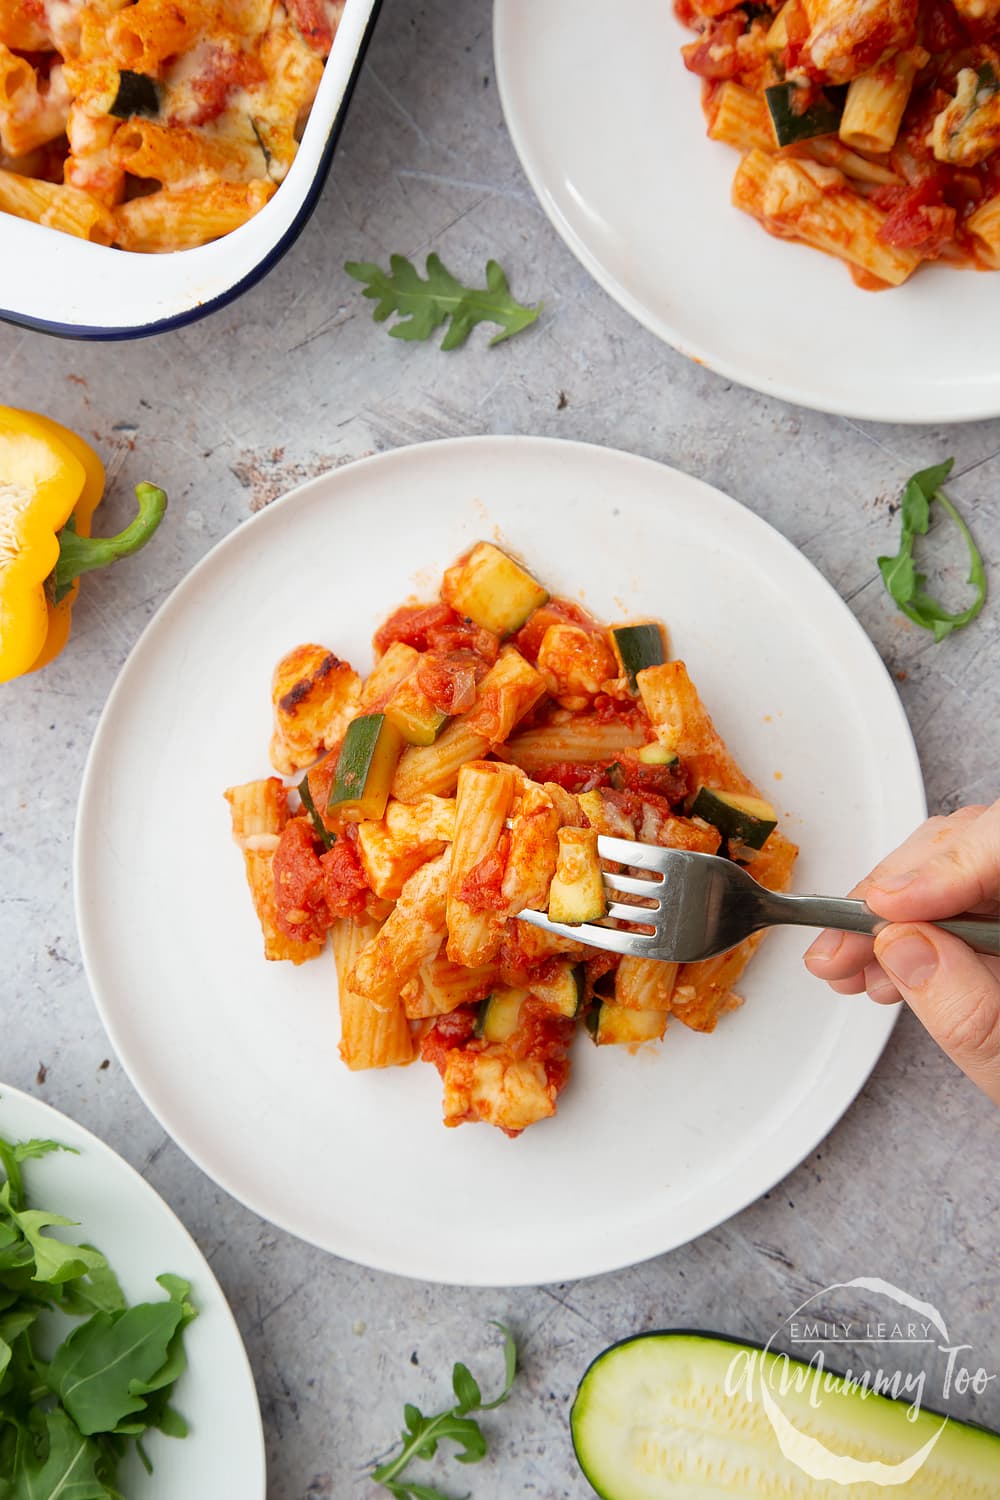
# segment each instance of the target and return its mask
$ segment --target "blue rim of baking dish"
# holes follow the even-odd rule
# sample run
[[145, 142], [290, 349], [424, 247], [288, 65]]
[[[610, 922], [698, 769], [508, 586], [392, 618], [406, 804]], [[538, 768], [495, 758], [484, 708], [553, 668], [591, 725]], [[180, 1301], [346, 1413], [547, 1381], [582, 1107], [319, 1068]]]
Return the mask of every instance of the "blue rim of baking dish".
[[326, 181], [340, 135], [381, 9], [382, 0], [373, 0], [371, 11], [337, 114], [331, 126], [323, 154], [309, 189], [295, 218], [275, 245], [237, 282], [210, 300], [184, 311], [152, 323], [112, 328], [53, 322], [0, 308], [0, 321], [62, 338], [98, 342], [123, 341], [148, 337], [171, 331], [195, 322], [227, 305], [252, 288], [270, 272], [299, 238], [315, 208]]

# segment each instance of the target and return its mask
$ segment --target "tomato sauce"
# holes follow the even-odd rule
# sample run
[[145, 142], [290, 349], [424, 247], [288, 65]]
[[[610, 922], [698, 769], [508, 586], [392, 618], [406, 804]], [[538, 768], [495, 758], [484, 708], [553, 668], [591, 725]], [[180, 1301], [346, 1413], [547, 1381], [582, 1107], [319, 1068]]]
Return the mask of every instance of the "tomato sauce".
[[467, 650], [475, 653], [491, 666], [496, 659], [500, 643], [496, 634], [461, 616], [447, 604], [439, 603], [430, 605], [402, 606], [385, 621], [374, 636], [375, 651], [381, 656], [394, 641], [400, 641], [422, 652], [433, 650], [444, 652]]
[[501, 886], [506, 868], [510, 840], [509, 833], [503, 832], [496, 846], [466, 873], [459, 886], [458, 895], [473, 911], [504, 911], [507, 905]]
[[349, 826], [329, 851], [325, 852], [319, 860], [322, 871], [324, 897], [331, 919], [360, 916], [366, 912], [366, 902], [371, 889], [367, 876], [356, 847], [357, 833], [353, 826]]
[[228, 40], [204, 44], [201, 50], [203, 65], [189, 83], [194, 104], [184, 111], [183, 121], [169, 121], [191, 126], [203, 125], [217, 118], [226, 108], [230, 95], [235, 89], [252, 87], [265, 81], [266, 73], [259, 59]]
[[416, 669], [417, 684], [436, 707], [450, 715], [464, 712], [474, 705], [476, 687], [489, 669], [489, 664], [484, 657], [473, 649], [465, 647], [447, 651], [427, 651]]
[[308, 822], [300, 817], [289, 821], [281, 833], [272, 864], [277, 927], [287, 936], [307, 940], [321, 939], [328, 929], [331, 921], [325, 897], [324, 874], [317, 851], [317, 842]]

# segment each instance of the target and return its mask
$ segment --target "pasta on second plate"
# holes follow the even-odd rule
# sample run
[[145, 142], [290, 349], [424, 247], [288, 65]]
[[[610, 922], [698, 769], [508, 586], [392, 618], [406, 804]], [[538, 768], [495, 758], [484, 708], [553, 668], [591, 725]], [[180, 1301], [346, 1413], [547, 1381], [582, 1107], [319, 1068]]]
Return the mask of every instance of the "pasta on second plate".
[[97, 0], [0, 0], [0, 210], [98, 243], [135, 251], [170, 251], [198, 246], [237, 227], [264, 206], [288, 172], [344, 8], [344, 0]]
[[900, 285], [922, 264], [939, 260], [958, 266], [1000, 269], [1000, 7], [996, 0], [771, 0], [733, 5], [728, 0], [675, 0], [677, 16], [700, 35], [682, 49], [686, 67], [703, 79], [703, 105], [711, 138], [736, 147], [743, 155], [733, 183], [733, 202], [776, 236], [799, 241], [845, 260], [856, 282], [867, 290]]
[[748, 864], [763, 885], [787, 889], [797, 851], [723, 743], [682, 662], [668, 659], [665, 629], [653, 620], [606, 628], [571, 600], [555, 598], [499, 547], [481, 541], [444, 574], [439, 602], [400, 607], [375, 634], [376, 665], [366, 679], [321, 644], [300, 644], [280, 661], [274, 673], [271, 761], [277, 775], [228, 789], [233, 834], [240, 848], [268, 959], [302, 962], [321, 957], [329, 932], [338, 982], [342, 1060], [353, 1070], [407, 1064], [417, 1056], [436, 1065], [443, 1079], [445, 1124], [484, 1121], [512, 1135], [551, 1115], [569, 1076], [571, 1041], [581, 1020], [599, 1045], [662, 1039], [670, 1015], [697, 1031], [712, 1031], [721, 1015], [741, 1003], [733, 988], [760, 937], [708, 962], [680, 965], [610, 954], [516, 920], [523, 909], [547, 909], [553, 920], [573, 924], [604, 919], [606, 907], [597, 843], [599, 834], [729, 856]]

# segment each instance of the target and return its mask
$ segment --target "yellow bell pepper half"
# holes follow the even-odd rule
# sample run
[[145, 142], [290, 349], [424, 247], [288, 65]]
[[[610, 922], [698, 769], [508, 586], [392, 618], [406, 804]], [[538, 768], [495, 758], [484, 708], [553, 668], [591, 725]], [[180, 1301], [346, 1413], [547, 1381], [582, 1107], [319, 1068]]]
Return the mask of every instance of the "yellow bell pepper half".
[[66, 645], [80, 574], [138, 550], [154, 532], [167, 506], [164, 491], [144, 483], [136, 487], [139, 515], [123, 532], [113, 538], [91, 538], [92, 517], [104, 493], [104, 468], [97, 454], [75, 433], [40, 415], [0, 405], [0, 683], [45, 665]]

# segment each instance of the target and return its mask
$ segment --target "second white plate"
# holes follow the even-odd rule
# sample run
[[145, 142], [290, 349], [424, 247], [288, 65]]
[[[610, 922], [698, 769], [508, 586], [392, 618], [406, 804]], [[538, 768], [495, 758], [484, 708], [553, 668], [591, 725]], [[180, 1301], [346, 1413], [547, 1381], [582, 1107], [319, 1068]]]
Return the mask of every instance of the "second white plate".
[[[154, 1278], [167, 1271], [189, 1279], [198, 1314], [183, 1337], [188, 1366], [178, 1382], [173, 1403], [189, 1424], [188, 1438], [177, 1440], [152, 1432], [144, 1439], [154, 1470], [147, 1475], [133, 1446], [127, 1454], [121, 1474], [123, 1493], [133, 1500], [191, 1500], [204, 1496], [264, 1500], [266, 1486], [264, 1441], [253, 1378], [234, 1318], [208, 1263], [182, 1224], [149, 1184], [113, 1150], [74, 1121], [31, 1096], [0, 1083], [0, 1132], [7, 1140], [54, 1139], [78, 1154], [56, 1153], [23, 1166], [31, 1206], [63, 1214], [80, 1226], [65, 1232], [69, 1238], [96, 1245], [107, 1257], [131, 1304], [164, 1297]], [[66, 1500], [84, 1489], [71, 1485]]]
[[294, 643], [318, 640], [368, 671], [373, 627], [409, 593], [432, 594], [445, 567], [478, 536], [505, 538], [554, 591], [582, 598], [600, 616], [661, 615], [733, 750], [779, 804], [802, 851], [796, 888], [841, 893], [924, 816], [921, 776], [900, 702], [876, 653], [837, 594], [785, 539], [729, 498], [673, 470], [611, 450], [531, 438], [470, 438], [398, 450], [322, 477], [270, 507], [223, 540], [177, 589], [138, 642], [106, 706], [85, 773], [77, 829], [75, 898], [85, 962], [105, 1025], [138, 1090], [172, 1136], [221, 1185], [268, 1218], [318, 1245], [370, 1266], [433, 1280], [469, 1284], [542, 1283], [597, 1273], [664, 1251], [706, 1230], [773, 1186], [831, 1129], [874, 1065], [895, 1019], [891, 1010], [833, 996], [801, 968], [802, 934], [773, 933], [746, 977], [747, 1005], [707, 1037], [671, 1024], [664, 1043], [637, 1056], [577, 1039], [573, 1076], [555, 1117], [513, 1142], [487, 1127], [442, 1128], [439, 1078], [431, 1066], [353, 1075], [339, 1063], [334, 965], [329, 953], [302, 968], [266, 963], [222, 794], [227, 785], [268, 774], [271, 668]]
[[1000, 308], [1000, 274], [924, 268], [905, 287], [875, 294], [858, 290], [841, 263], [810, 249], [772, 238], [729, 202], [738, 153], [707, 138], [700, 105], [700, 80], [686, 71], [678, 48], [693, 35], [678, 23], [667, 0], [495, 0], [494, 35], [498, 88], [515, 148], [544, 209], [575, 255], [606, 290], [644, 325], [675, 348], [737, 382], [806, 406], [876, 421], [926, 422], [980, 419], [1000, 414], [1000, 351], [994, 339], [970, 337], [970, 331], [991, 327]]

